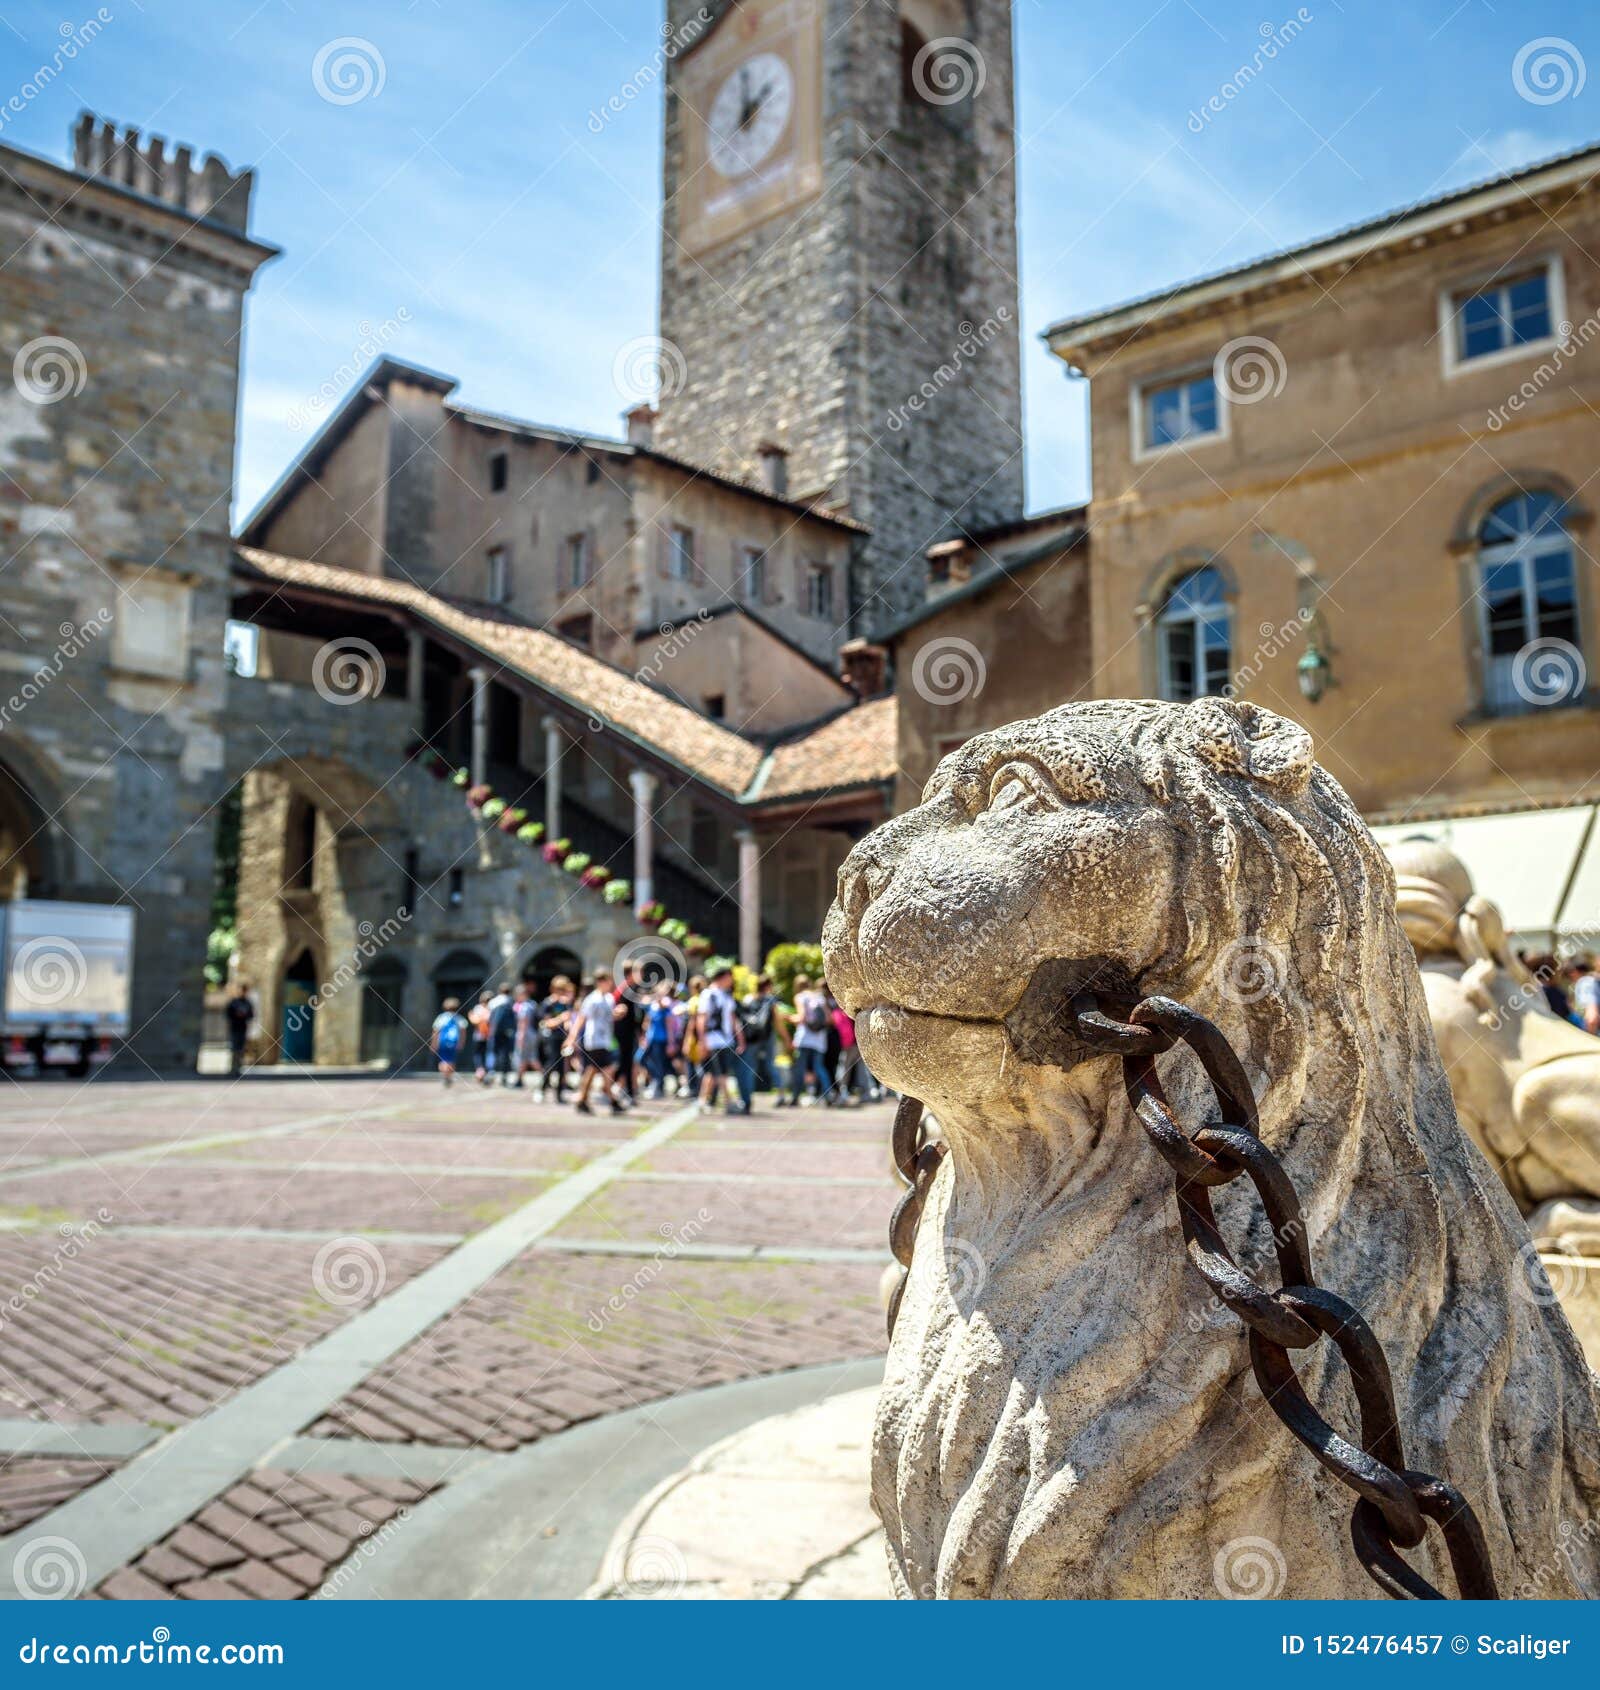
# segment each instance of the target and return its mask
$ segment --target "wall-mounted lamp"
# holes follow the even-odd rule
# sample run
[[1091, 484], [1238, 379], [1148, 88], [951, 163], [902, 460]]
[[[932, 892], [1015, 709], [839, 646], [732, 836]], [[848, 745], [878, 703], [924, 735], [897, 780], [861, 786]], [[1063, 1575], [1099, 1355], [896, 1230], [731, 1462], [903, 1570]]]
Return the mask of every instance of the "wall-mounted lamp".
[[1332, 680], [1331, 663], [1313, 635], [1308, 642], [1307, 649], [1298, 662], [1297, 673], [1300, 691], [1307, 702], [1314, 705], [1320, 701]]

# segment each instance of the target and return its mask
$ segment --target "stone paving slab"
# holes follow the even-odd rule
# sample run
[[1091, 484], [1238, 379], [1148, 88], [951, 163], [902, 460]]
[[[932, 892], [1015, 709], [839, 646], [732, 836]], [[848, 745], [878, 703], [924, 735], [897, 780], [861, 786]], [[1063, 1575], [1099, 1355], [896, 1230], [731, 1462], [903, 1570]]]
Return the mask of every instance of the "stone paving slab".
[[810, 1141], [783, 1138], [769, 1145], [740, 1140], [726, 1141], [716, 1139], [674, 1143], [663, 1148], [638, 1168], [640, 1172], [761, 1175], [778, 1181], [793, 1176], [855, 1177], [880, 1180], [889, 1176], [890, 1156], [886, 1143], [856, 1144], [830, 1140]]
[[694, 1243], [823, 1245], [862, 1248], [882, 1247], [899, 1189], [885, 1171], [879, 1184], [797, 1188], [778, 1179], [764, 1184], [721, 1182], [710, 1176], [702, 1183], [623, 1182], [606, 1189], [552, 1235], [601, 1240], [612, 1237], [630, 1242], [678, 1237]]
[[472, 1177], [286, 1168], [281, 1172], [231, 1168], [217, 1162], [200, 1167], [189, 1159], [168, 1157], [157, 1163], [126, 1164], [111, 1168], [67, 1171], [30, 1180], [25, 1187], [0, 1187], [0, 1218], [29, 1218], [37, 1214], [87, 1217], [106, 1212], [117, 1222], [227, 1225], [308, 1230], [469, 1231], [484, 1227], [528, 1201], [549, 1176], [487, 1174]]
[[[340, 1484], [388, 1478], [383, 1452], [394, 1452], [415, 1495], [580, 1422], [709, 1385], [882, 1350], [879, 1265], [897, 1188], [886, 1170], [890, 1110], [773, 1112], [687, 1123], [675, 1099], [591, 1118], [514, 1091], [365, 1076], [335, 1083], [306, 1080], [13, 1087], [0, 1135], [0, 1422], [57, 1422], [49, 1436], [69, 1439], [73, 1423], [125, 1428], [129, 1437], [190, 1425], [215, 1409], [233, 1426], [242, 1389], [271, 1386], [272, 1402], [316, 1401], [305, 1352], [374, 1305], [329, 1303], [315, 1266], [321, 1251], [353, 1248], [385, 1294], [477, 1245], [489, 1225], [580, 1170], [577, 1208], [551, 1227], [606, 1255], [563, 1253], [548, 1232], [476, 1290], [431, 1300], [443, 1312], [396, 1352], [374, 1348], [366, 1379], [253, 1456], [276, 1476], [234, 1481], [213, 1442], [149, 1466], [166, 1442], [122, 1462], [111, 1447], [0, 1449], [0, 1509], [12, 1467], [13, 1520], [48, 1536], [54, 1509], [94, 1537], [97, 1485], [144, 1493], [173, 1481], [161, 1538], [100, 1585], [102, 1596], [297, 1596], [320, 1591], [331, 1568], [358, 1560], [383, 1525], [361, 1513]], [[291, 1551], [207, 1510], [224, 1507], [301, 1544]], [[789, 1263], [748, 1259], [750, 1251], [787, 1245], [825, 1257]], [[652, 1128], [668, 1123], [695, 1147], [683, 1157]], [[745, 1259], [672, 1259], [698, 1243]], [[633, 1184], [626, 1147], [641, 1134], [644, 1178]], [[94, 1237], [67, 1253], [62, 1222]], [[102, 1535], [96, 1572], [115, 1566]], [[868, 1183], [804, 1187], [802, 1178]]]
[[413, 1439], [507, 1450], [586, 1419], [670, 1394], [805, 1364], [873, 1354], [883, 1346], [878, 1266], [871, 1264], [784, 1264], [562, 1257], [533, 1252], [503, 1272], [310, 1429], [313, 1436], [359, 1435], [381, 1440]]
[[[355, 1306], [331, 1303], [316, 1284], [317, 1244], [255, 1243], [208, 1247], [150, 1239], [124, 1242], [110, 1233], [88, 1240], [75, 1258], [63, 1259], [58, 1234], [0, 1234], [0, 1286], [37, 1288], [8, 1313], [0, 1346], [0, 1412], [10, 1417], [69, 1422], [180, 1424], [278, 1367], [349, 1317]], [[444, 1253], [441, 1249], [385, 1247], [380, 1266], [387, 1287], [397, 1286]]]
[[557, 1174], [571, 1172], [597, 1153], [622, 1139], [596, 1140], [551, 1137], [514, 1137], [503, 1134], [480, 1134], [467, 1130], [456, 1136], [414, 1133], [367, 1132], [356, 1127], [341, 1133], [322, 1132], [260, 1142], [244, 1141], [213, 1150], [197, 1150], [186, 1154], [185, 1160], [219, 1165], [248, 1163], [259, 1167], [306, 1168], [365, 1166], [377, 1171], [418, 1167], [490, 1166], [499, 1169]]
[[43, 1455], [0, 1455], [0, 1532], [11, 1532], [27, 1525], [114, 1471], [119, 1464], [115, 1459]]
[[157, 1545], [105, 1580], [93, 1594], [108, 1599], [297, 1599], [321, 1593], [335, 1567], [367, 1543], [377, 1548], [386, 1538], [406, 1529], [411, 1509], [432, 1491], [433, 1485], [409, 1480], [259, 1469], [246, 1482], [233, 1487]]

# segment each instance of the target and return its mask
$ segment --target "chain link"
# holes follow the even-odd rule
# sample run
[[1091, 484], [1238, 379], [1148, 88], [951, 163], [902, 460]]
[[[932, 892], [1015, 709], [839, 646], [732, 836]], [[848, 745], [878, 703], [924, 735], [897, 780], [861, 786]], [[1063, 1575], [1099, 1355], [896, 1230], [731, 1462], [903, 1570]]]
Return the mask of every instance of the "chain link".
[[[1393, 1598], [1441, 1599], [1443, 1594], [1418, 1574], [1399, 1553], [1422, 1544], [1430, 1521], [1440, 1527], [1461, 1599], [1498, 1598], [1486, 1541], [1473, 1509], [1459, 1491], [1433, 1475], [1406, 1468], [1388, 1360], [1365, 1318], [1344, 1299], [1317, 1286], [1298, 1195], [1279, 1159], [1259, 1137], [1255, 1095], [1236, 1053], [1216, 1024], [1169, 998], [1144, 998], [1123, 1022], [1104, 1013], [1092, 991], [1073, 996], [1070, 1017], [1079, 1038], [1096, 1052], [1121, 1057], [1126, 1093], [1152, 1145], [1173, 1170], [1182, 1233], [1191, 1263], [1221, 1301], [1248, 1328], [1251, 1362], [1259, 1387], [1278, 1419], [1356, 1498], [1350, 1531], [1357, 1558], [1378, 1587]], [[892, 1129], [895, 1166], [907, 1188], [891, 1220], [890, 1245], [902, 1271], [888, 1303], [888, 1329], [893, 1334], [927, 1193], [945, 1152], [942, 1144], [927, 1142], [924, 1105], [903, 1097]], [[1217, 1225], [1209, 1192], [1242, 1176], [1250, 1179], [1271, 1224], [1281, 1284], [1269, 1289], [1238, 1265]], [[1336, 1345], [1350, 1373], [1361, 1421], [1359, 1447], [1345, 1438], [1322, 1417], [1304, 1392], [1289, 1355], [1326, 1339]], [[1187, 1133], [1174, 1116], [1156, 1070], [1156, 1058], [1182, 1043], [1200, 1061], [1218, 1105], [1219, 1118]]]

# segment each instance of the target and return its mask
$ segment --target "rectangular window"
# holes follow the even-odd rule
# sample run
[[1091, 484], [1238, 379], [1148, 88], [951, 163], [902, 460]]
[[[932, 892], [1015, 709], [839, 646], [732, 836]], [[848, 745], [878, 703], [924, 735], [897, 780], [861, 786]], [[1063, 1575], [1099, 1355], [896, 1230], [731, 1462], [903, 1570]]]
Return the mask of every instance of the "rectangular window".
[[749, 604], [758, 605], [765, 603], [768, 583], [767, 556], [765, 548], [747, 545], [741, 548], [740, 587], [744, 601]]
[[503, 605], [509, 602], [511, 595], [511, 568], [509, 547], [499, 544], [487, 552], [487, 598], [490, 603]]
[[584, 615], [567, 619], [557, 625], [556, 631], [561, 638], [586, 651], [593, 650], [593, 617], [588, 615]]
[[228, 672], [243, 678], [253, 678], [257, 675], [259, 660], [260, 630], [252, 624], [230, 619], [226, 624], [224, 650]]
[[509, 477], [509, 454], [502, 450], [491, 454], [489, 460], [489, 488], [492, 494], [506, 491]]
[[722, 694], [706, 695], [704, 702], [704, 710], [707, 717], [714, 721], [723, 721], [726, 717], [726, 696]]
[[1503, 279], [1484, 287], [1455, 294], [1453, 302], [1456, 361], [1466, 363], [1551, 339], [1553, 318], [1549, 268], [1540, 269]]
[[586, 533], [568, 535], [564, 548], [564, 584], [568, 589], [581, 587], [587, 583], [589, 576], [589, 541]]
[[806, 580], [807, 592], [806, 609], [809, 616], [821, 620], [832, 620], [834, 615], [833, 569], [824, 565], [811, 565], [808, 570]]
[[1142, 411], [1141, 439], [1145, 450], [1157, 450], [1187, 441], [1215, 436], [1220, 432], [1220, 408], [1214, 375], [1208, 370], [1202, 374], [1144, 389], [1140, 396]]
[[668, 557], [670, 579], [682, 582], [692, 582], [696, 575], [696, 548], [694, 531], [687, 527], [679, 525], [670, 529]]

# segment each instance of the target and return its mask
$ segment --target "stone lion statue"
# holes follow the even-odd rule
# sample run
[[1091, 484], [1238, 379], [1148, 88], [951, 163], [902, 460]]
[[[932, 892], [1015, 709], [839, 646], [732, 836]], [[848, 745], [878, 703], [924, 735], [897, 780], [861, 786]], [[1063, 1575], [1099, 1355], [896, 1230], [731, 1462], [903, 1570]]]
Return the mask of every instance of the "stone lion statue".
[[1460, 1121], [1500, 1174], [1543, 1248], [1600, 1257], [1600, 1058], [1600, 1040], [1551, 1013], [1538, 982], [1511, 950], [1498, 907], [1474, 893], [1470, 872], [1446, 846], [1418, 837], [1390, 847], [1400, 922], [1419, 959], [1428, 1009]]
[[[1217, 1306], [1184, 1255], [1170, 1175], [1128, 1107], [1117, 1058], [1029, 1059], [1009, 1030], [1052, 961], [1110, 958], [1143, 993], [1174, 996], [1218, 1023], [1237, 1049], [1260, 1100], [1260, 1128], [1300, 1192], [1317, 1279], [1365, 1312], [1389, 1357], [1408, 1463], [1451, 1481], [1477, 1508], [1502, 1594], [1600, 1595], [1600, 1542], [1574, 1529], [1600, 1509], [1600, 1401], [1563, 1312], [1529, 1283], [1529, 1237], [1502, 1184], [1457, 1125], [1385, 858], [1300, 727], [1254, 706], [1211, 698], [1188, 706], [1143, 701], [1075, 704], [979, 737], [940, 763], [919, 805], [860, 842], [845, 863], [824, 936], [829, 982], [852, 1016], [874, 1073], [930, 1106], [949, 1150], [928, 1193], [888, 1361], [875, 1432], [873, 1489], [900, 1594], [933, 1597], [1211, 1598], [1239, 1594], [1356, 1598], [1375, 1594], [1349, 1543], [1352, 1498], [1263, 1406], [1240, 1322]], [[1216, 1193], [1219, 1223], [1239, 1259], [1275, 1284], [1268, 1224], [1245, 1179]], [[1329, 1343], [1294, 1354], [1307, 1393], [1336, 1427], [1353, 1435], [1360, 1422], [1347, 1371]], [[1179, 1120], [1199, 1124], [1214, 1106], [1197, 1064], [1180, 1049], [1160, 1066]], [[1438, 1588], [1455, 1590], [1437, 1530], [1408, 1558]]]

